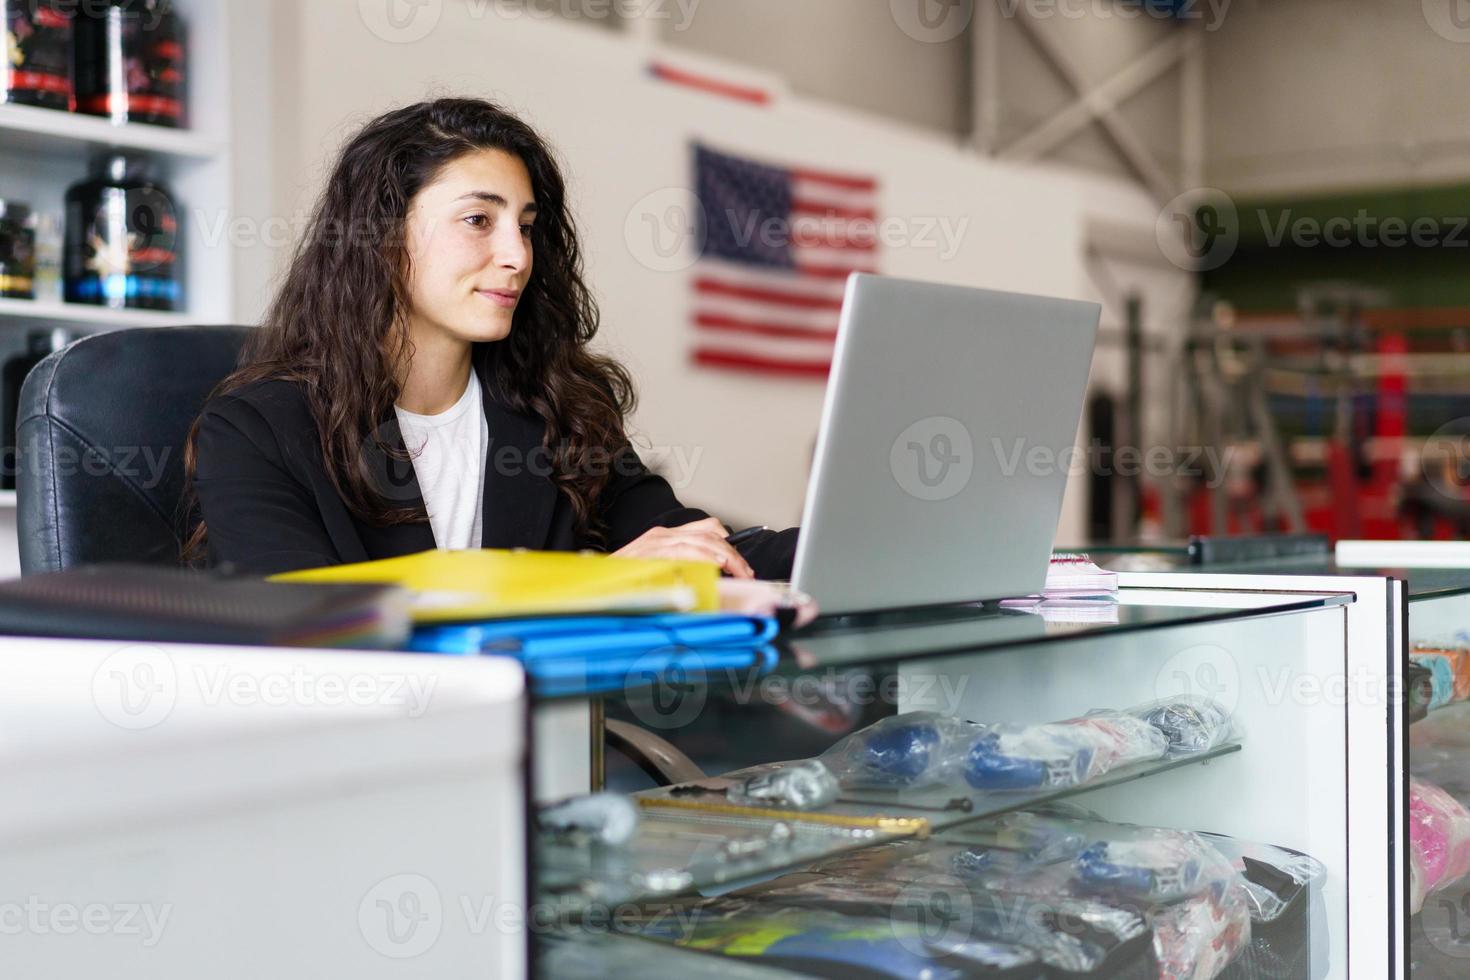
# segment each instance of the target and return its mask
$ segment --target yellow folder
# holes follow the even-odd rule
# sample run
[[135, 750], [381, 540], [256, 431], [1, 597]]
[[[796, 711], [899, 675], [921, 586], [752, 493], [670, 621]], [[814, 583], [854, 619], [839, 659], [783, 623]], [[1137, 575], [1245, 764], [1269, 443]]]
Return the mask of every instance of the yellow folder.
[[412, 617], [415, 622], [445, 622], [508, 617], [612, 612], [623, 613], [718, 610], [718, 566], [712, 563], [674, 560], [625, 558], [598, 553], [484, 549], [457, 551], [433, 550], [394, 558], [285, 573], [271, 577], [276, 581], [319, 583], [371, 583], [399, 585], [414, 592]]

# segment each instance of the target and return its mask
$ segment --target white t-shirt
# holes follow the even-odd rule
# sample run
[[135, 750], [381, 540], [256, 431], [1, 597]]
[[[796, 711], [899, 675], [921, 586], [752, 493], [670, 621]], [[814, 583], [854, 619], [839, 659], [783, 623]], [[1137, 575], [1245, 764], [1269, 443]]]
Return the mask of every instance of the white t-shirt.
[[484, 413], [481, 386], [476, 374], [472, 371], [465, 391], [455, 404], [441, 414], [425, 416], [394, 407], [406, 447], [412, 456], [416, 475], [437, 547], [443, 551], [481, 547], [485, 457], [488, 438], [488, 424]]

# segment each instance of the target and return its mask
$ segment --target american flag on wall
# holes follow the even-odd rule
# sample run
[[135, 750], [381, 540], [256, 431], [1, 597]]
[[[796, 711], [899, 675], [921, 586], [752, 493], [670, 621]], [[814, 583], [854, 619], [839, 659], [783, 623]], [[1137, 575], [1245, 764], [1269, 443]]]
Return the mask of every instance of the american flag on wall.
[[777, 375], [826, 378], [829, 373], [845, 282], [849, 272], [877, 272], [877, 182], [873, 177], [765, 164], [694, 145], [695, 191], [702, 210], [701, 254], [693, 269], [693, 363], [702, 366]]

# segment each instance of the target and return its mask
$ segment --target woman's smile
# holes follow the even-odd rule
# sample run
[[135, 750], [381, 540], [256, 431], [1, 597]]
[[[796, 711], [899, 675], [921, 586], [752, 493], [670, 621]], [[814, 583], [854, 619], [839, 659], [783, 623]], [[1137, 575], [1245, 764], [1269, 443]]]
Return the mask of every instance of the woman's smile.
[[513, 308], [517, 305], [519, 297], [519, 290], [505, 289], [494, 289], [492, 290], [476, 290], [478, 295], [503, 308]]

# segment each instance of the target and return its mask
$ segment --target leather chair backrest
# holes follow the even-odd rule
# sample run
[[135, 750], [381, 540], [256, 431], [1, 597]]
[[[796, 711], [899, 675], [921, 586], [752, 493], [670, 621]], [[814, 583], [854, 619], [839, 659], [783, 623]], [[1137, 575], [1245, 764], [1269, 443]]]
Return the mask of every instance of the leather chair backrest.
[[176, 565], [191, 518], [184, 510], [183, 451], [188, 432], [212, 389], [235, 368], [249, 328], [213, 326], [119, 330], [86, 337], [48, 356], [28, 374], [21, 391], [17, 433], [18, 531], [22, 574], [60, 570], [80, 564], [123, 561]]

